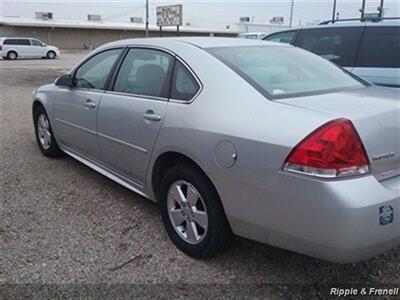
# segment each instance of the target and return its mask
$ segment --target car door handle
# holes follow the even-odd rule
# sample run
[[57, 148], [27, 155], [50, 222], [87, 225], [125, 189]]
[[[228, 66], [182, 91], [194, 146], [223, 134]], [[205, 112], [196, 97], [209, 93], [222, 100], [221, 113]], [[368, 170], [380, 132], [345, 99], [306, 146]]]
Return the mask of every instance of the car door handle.
[[85, 105], [86, 107], [90, 108], [94, 108], [96, 107], [96, 103], [92, 101], [89, 99], [87, 99]]
[[149, 110], [147, 111], [143, 114], [143, 118], [146, 120], [153, 121], [161, 121], [162, 117], [156, 114], [151, 110]]

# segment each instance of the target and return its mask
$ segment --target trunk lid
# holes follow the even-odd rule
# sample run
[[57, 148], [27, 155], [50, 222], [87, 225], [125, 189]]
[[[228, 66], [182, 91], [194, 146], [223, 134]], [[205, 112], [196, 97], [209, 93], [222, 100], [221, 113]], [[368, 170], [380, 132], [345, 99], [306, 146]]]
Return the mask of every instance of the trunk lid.
[[373, 86], [354, 90], [348, 91], [303, 97], [291, 98], [276, 100], [276, 102], [301, 108], [324, 113], [331, 115], [332, 119], [339, 118], [346, 118], [352, 121], [365, 147], [370, 163], [371, 171], [376, 177], [380, 181], [400, 175], [400, 89], [377, 87]]

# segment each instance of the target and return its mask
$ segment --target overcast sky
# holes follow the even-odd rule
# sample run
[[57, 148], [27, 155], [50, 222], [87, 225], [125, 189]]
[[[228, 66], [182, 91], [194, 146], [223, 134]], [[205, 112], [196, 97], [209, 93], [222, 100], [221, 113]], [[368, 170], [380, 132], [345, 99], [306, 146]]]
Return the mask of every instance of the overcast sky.
[[[203, 0], [190, 1], [186, 0], [168, 1], [150, 1], [150, 23], [155, 23], [155, 14], [156, 6], [170, 4], [183, 4], [184, 23], [189, 22], [196, 27], [223, 27], [238, 22], [239, 17], [244, 16], [253, 17], [255, 23], [265, 23], [275, 16], [283, 16], [287, 23], [289, 19], [291, 0], [274, 1], [270, 0], [249, 1], [221, 0], [217, 1]], [[28, 18], [34, 17], [34, 11], [53, 11], [55, 19], [72, 19], [85, 20], [87, 14], [101, 14], [104, 21], [115, 22], [129, 22], [130, 17], [145, 17], [145, 0], [140, 1], [134, 0], [89, 0], [83, 1], [71, 0], [67, 1], [57, 0], [47, 1], [33, 0], [29, 1], [15, 0], [0, 0], [0, 16], [16, 16]], [[299, 25], [300, 20], [302, 25], [317, 20], [323, 20], [331, 18], [333, 0], [294, 0], [294, 24]], [[342, 18], [360, 17], [358, 10], [361, 6], [361, 0], [337, 0], [337, 10]], [[400, 16], [400, 0], [385, 0], [386, 16]], [[367, 0], [366, 12], [375, 12], [381, 0]]]

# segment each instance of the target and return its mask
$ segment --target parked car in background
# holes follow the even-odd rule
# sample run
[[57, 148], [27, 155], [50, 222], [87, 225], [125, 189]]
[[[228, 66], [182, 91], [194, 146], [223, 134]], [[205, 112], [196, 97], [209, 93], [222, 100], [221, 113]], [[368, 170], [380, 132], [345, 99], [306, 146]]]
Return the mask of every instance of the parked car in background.
[[374, 86], [310, 52], [287, 45], [229, 38], [199, 38], [133, 39], [113, 42], [98, 48], [74, 68], [54, 83], [40, 87], [34, 95], [32, 110], [38, 146], [45, 156], [54, 157], [65, 153], [113, 180], [149, 199], [159, 202], [164, 225], [171, 239], [179, 249], [196, 258], [211, 257], [226, 249], [234, 234], [328, 260], [346, 262], [367, 258], [400, 244], [400, 198], [399, 191], [400, 169], [400, 151], [398, 123], [398, 92], [394, 89]]
[[261, 32], [258, 33], [256, 32], [252, 33], [245, 33], [239, 34], [239, 36], [237, 37], [244, 39], [249, 39], [260, 40], [264, 38], [268, 34]]
[[326, 22], [321, 25], [310, 27], [283, 31], [271, 34], [265, 37], [264, 40], [277, 42], [288, 43], [315, 53], [343, 67], [357, 75], [376, 84], [394, 87], [400, 87], [400, 20], [392, 19], [383, 19], [376, 22], [365, 22], [351, 20], [347, 21]]
[[56, 46], [47, 45], [39, 40], [34, 38], [6, 37], [8, 38], [0, 38], [0, 56], [4, 58], [4, 59], [15, 60], [19, 58], [43, 58], [54, 59], [60, 55], [60, 51]]

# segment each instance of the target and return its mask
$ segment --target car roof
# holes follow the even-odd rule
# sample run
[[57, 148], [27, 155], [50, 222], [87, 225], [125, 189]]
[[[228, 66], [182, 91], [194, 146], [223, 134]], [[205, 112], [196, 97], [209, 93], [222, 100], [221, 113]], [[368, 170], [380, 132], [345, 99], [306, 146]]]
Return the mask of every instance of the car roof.
[[6, 36], [8, 37], [1, 37], [0, 39], [4, 39], [2, 40], [9, 39], [38, 39], [36, 38], [22, 37], [12, 37]]
[[127, 39], [109, 43], [107, 46], [115, 46], [138, 45], [151, 45], [163, 47], [168, 47], [168, 44], [175, 43], [183, 43], [192, 45], [201, 48], [233, 47], [240, 46], [278, 46], [293, 47], [290, 45], [285, 45], [280, 43], [261, 41], [263, 40], [252, 40], [235, 38], [217, 37], [166, 37], [164, 38], [143, 38]]
[[345, 27], [376, 27], [399, 26], [400, 28], [400, 19], [398, 20], [388, 19], [390, 20], [382, 20], [378, 22], [374, 22], [368, 21], [362, 22], [359, 20], [353, 20], [349, 21], [343, 20], [344, 21], [339, 20], [332, 23], [332, 22], [325, 24], [320, 24], [316, 25], [293, 28], [277, 31], [274, 32], [268, 35], [268, 36], [283, 32], [294, 31], [304, 30], [311, 29], [332, 28]]

